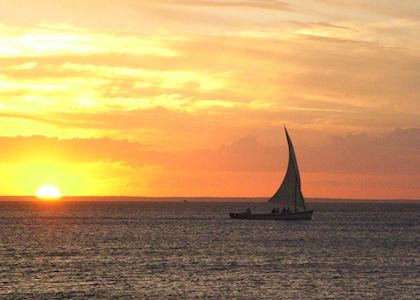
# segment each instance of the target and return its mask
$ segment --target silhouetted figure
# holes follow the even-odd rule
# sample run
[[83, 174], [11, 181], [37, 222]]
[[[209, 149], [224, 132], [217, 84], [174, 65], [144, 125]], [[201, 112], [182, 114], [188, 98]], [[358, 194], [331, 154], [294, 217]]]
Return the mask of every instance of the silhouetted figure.
[[275, 210], [274, 206], [271, 213], [274, 214], [276, 213], [276, 208]]

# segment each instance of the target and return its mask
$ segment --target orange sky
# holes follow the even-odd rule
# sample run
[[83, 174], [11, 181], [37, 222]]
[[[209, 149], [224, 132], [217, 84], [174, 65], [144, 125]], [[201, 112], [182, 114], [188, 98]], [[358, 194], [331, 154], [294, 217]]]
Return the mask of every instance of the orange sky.
[[272, 196], [284, 174], [287, 161], [287, 148], [282, 126], [286, 124], [293, 140], [301, 172], [304, 196], [309, 197], [372, 198], [420, 198], [420, 28], [420, 1], [303, 0], [293, 1], [257, 0], [111, 0], [107, 1], [91, 0], [0, 0], [0, 173], [0, 195], [33, 195], [39, 186], [47, 183], [57, 185], [64, 195], [222, 196]]

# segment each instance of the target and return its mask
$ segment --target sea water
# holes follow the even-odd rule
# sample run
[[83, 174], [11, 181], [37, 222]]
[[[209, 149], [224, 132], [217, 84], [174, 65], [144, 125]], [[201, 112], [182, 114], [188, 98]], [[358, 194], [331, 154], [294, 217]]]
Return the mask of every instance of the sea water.
[[229, 202], [173, 202], [126, 202], [123, 198], [110, 202], [0, 202], [0, 298], [11, 299], [114, 298], [135, 299], [147, 298], [160, 299], [196, 298], [287, 299], [420, 299], [420, 202], [309, 202], [308, 206], [315, 211], [313, 221], [267, 221], [230, 219], [227, 213], [244, 209], [257, 203]]

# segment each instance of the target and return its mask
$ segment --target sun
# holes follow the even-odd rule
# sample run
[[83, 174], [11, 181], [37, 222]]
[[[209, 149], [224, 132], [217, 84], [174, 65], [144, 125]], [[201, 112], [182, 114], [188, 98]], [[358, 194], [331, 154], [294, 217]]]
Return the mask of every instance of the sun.
[[57, 199], [61, 198], [61, 193], [59, 189], [56, 186], [52, 185], [42, 185], [44, 186], [39, 187], [36, 193], [36, 195], [39, 199], [46, 200], [57, 200]]

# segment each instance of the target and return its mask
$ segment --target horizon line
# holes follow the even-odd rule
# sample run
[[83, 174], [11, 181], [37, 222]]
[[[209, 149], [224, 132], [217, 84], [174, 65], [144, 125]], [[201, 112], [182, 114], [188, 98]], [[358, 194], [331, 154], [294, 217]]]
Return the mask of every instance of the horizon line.
[[[73, 200], [81, 200], [81, 198], [90, 198], [86, 201], [91, 201], [96, 199], [107, 198], [109, 202], [121, 198], [126, 198], [126, 200], [135, 201], [136, 199], [140, 200], [151, 199], [166, 199], [170, 200], [189, 199], [195, 199], [199, 200], [208, 199], [208, 200], [213, 199], [239, 200], [266, 200], [271, 197], [257, 196], [137, 196], [115, 195], [79, 195], [75, 196], [62, 196], [60, 201]], [[420, 201], [420, 198], [346, 198], [324, 197], [306, 197], [305, 200], [317, 202], [320, 201]], [[19, 201], [17, 198], [24, 198], [20, 201], [40, 200], [36, 195], [0, 195], [0, 201], [11, 200]], [[262, 202], [264, 201], [257, 201]]]

